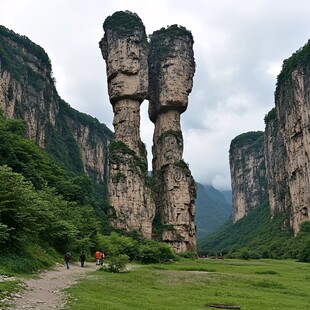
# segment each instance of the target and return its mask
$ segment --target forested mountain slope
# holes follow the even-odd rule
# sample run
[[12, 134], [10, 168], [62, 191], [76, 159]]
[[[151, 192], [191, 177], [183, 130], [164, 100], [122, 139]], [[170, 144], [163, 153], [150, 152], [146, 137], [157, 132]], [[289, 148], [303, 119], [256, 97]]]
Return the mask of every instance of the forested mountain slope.
[[196, 226], [197, 244], [199, 249], [202, 240], [208, 235], [216, 230], [222, 225], [226, 222], [231, 215], [231, 204], [229, 204], [222, 193], [210, 185], [203, 185], [199, 183], [196, 183], [197, 187], [196, 210], [195, 222]]

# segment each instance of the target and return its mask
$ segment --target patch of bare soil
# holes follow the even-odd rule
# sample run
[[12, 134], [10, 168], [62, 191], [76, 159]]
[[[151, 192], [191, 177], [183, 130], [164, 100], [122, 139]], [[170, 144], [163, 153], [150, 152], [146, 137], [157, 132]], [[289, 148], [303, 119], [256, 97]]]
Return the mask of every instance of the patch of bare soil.
[[77, 263], [70, 265], [70, 269], [66, 269], [66, 265], [58, 265], [53, 269], [45, 272], [39, 275], [39, 278], [26, 280], [24, 281], [26, 289], [22, 292], [13, 296], [12, 305], [9, 309], [13, 310], [24, 310], [33, 309], [37, 310], [56, 309], [63, 309], [66, 304], [66, 296], [63, 290], [71, 286], [81, 277], [87, 277], [89, 272], [99, 268], [93, 263], [85, 263], [83, 268]]

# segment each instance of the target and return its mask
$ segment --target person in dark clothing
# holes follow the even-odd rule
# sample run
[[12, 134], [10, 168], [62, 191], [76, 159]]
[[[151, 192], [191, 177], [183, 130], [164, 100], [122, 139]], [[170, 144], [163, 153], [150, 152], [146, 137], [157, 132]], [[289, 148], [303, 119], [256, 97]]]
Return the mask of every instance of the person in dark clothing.
[[84, 267], [84, 263], [86, 259], [85, 253], [83, 251], [80, 256], [81, 267]]
[[67, 252], [65, 255], [64, 259], [66, 264], [67, 269], [71, 268], [70, 267], [70, 265], [71, 259], [72, 257], [70, 252]]

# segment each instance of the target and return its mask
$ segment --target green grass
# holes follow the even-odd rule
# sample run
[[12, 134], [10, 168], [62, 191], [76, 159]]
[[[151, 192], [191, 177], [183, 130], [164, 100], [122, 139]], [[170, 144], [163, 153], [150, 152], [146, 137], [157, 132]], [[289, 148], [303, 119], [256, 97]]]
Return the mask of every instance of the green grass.
[[0, 309], [2, 309], [1, 307], [4, 307], [9, 306], [9, 301], [5, 299], [15, 292], [17, 292], [20, 290], [20, 286], [21, 282], [19, 280], [12, 277], [11, 279], [10, 277], [3, 281], [1, 279], [0, 283]]
[[208, 309], [207, 304], [220, 303], [237, 305], [246, 310], [276, 309], [287, 310], [303, 310], [310, 309], [310, 295], [309, 284], [310, 264], [300, 263], [290, 260], [252, 260], [248, 261], [236, 260], [218, 260], [207, 259], [203, 260], [183, 260], [170, 264], [134, 266], [131, 271], [113, 274], [99, 271], [95, 272], [96, 277], [84, 280], [68, 289], [69, 297], [68, 309], [83, 310], [103, 308], [111, 310], [136, 309], [168, 310], [181, 308], [191, 310]]

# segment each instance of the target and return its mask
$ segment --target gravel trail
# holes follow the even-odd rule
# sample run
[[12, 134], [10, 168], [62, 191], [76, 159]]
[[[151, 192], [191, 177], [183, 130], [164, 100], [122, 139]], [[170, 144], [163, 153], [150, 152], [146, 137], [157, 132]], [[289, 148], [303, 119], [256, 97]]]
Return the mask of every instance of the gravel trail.
[[67, 270], [65, 265], [58, 265], [53, 269], [40, 274], [39, 278], [26, 280], [24, 282], [27, 289], [13, 296], [12, 305], [11, 307], [5, 309], [16, 310], [28, 310], [32, 309], [39, 310], [56, 309], [61, 310], [66, 304], [66, 296], [63, 289], [67, 288], [74, 284], [79, 278], [83, 277], [83, 278], [87, 277], [89, 272], [99, 268], [93, 263], [85, 263], [84, 269], [77, 263], [70, 265], [70, 269]]

